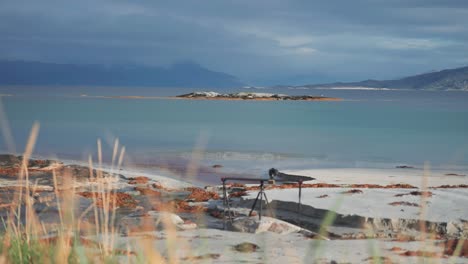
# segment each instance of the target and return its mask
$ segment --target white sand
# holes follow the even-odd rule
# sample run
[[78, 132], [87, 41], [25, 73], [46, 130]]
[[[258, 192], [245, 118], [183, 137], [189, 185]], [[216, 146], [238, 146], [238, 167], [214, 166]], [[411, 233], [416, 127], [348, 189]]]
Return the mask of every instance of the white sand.
[[[339, 169], [315, 169], [305, 170], [283, 171], [287, 173], [315, 177], [317, 180], [313, 182], [331, 183], [336, 184], [361, 184], [365, 183], [370, 184], [377, 184], [384, 185], [401, 183], [405, 183], [421, 188], [425, 182], [427, 187], [434, 186], [438, 186], [448, 184], [453, 185], [468, 184], [468, 171], [428, 170], [426, 178], [424, 170], [420, 169], [377, 169], [341, 168]], [[453, 173], [467, 176], [446, 176], [446, 174]]]
[[[372, 260], [367, 260], [372, 256], [387, 256], [395, 263], [418, 263], [418, 261], [432, 261], [436, 263], [449, 263], [453, 260], [457, 263], [463, 263], [463, 259], [428, 259], [399, 256], [399, 252], [393, 252], [389, 250], [393, 247], [400, 247], [406, 250], [423, 250], [431, 252], [441, 252], [441, 247], [435, 247], [431, 241], [426, 245], [421, 242], [394, 242], [378, 240], [332, 240], [328, 241], [308, 239], [299, 234], [280, 235], [268, 232], [257, 234], [241, 233], [210, 229], [198, 229], [198, 230], [178, 232], [176, 237], [172, 237], [169, 244], [167, 234], [163, 232], [148, 232], [146, 237], [121, 237], [116, 240], [117, 247], [126, 250], [128, 245], [131, 250], [141, 250], [146, 244], [154, 252], [158, 253], [165, 257], [172, 255], [181, 258], [189, 256], [199, 256], [207, 254], [220, 254], [218, 259], [201, 261], [201, 263], [329, 263], [333, 260], [339, 263], [372, 263]], [[247, 253], [241, 253], [233, 250], [232, 246], [245, 242], [257, 244], [260, 248], [257, 252]], [[168, 245], [177, 245], [172, 252], [168, 250]], [[148, 233], [160, 239], [148, 238]], [[126, 257], [122, 257], [121, 261], [126, 263]], [[184, 263], [193, 263], [193, 261], [181, 262]]]
[[[426, 198], [426, 216], [420, 215], [421, 207], [405, 206], [401, 205], [395, 206], [389, 205], [389, 203], [403, 201], [412, 203], [421, 204], [421, 196], [406, 195], [401, 197], [395, 197], [396, 194], [403, 194], [408, 193], [415, 189], [360, 189], [364, 193], [352, 194], [342, 194], [343, 191], [351, 190], [347, 188], [307, 188], [302, 190], [302, 203], [316, 208], [332, 210], [345, 215], [357, 215], [366, 217], [381, 218], [395, 218], [418, 219], [422, 218], [427, 220], [439, 222], [447, 222], [461, 219], [468, 220], [468, 189], [449, 189], [431, 190], [434, 196]], [[270, 201], [274, 200], [294, 202], [298, 201], [298, 189], [275, 189], [266, 191], [267, 196]], [[250, 192], [248, 198], [254, 199], [257, 192]], [[329, 195], [325, 198], [317, 198], [322, 195]]]
[[[392, 206], [388, 203], [404, 201], [421, 205], [421, 196], [406, 195], [401, 197], [394, 197], [398, 194], [405, 194], [417, 190], [421, 191], [423, 189], [373, 189], [359, 188], [364, 193], [350, 194], [341, 194], [351, 188], [304, 188], [302, 195], [302, 203], [316, 208], [332, 210], [344, 215], [358, 215], [367, 217], [421, 219], [440, 222], [455, 221], [460, 219], [468, 220], [468, 189], [427, 189], [433, 193], [433, 197], [428, 197], [424, 203], [426, 207], [426, 215], [420, 215], [422, 208], [402, 205]], [[386, 170], [368, 169], [318, 169], [316, 170], [286, 171], [288, 173], [313, 177], [318, 180], [310, 182], [331, 183], [340, 185], [355, 184], [378, 184], [383, 185], [404, 183], [419, 187], [426, 186], [431, 186], [468, 184], [468, 176], [444, 176], [445, 172], [430, 173], [433, 175], [425, 177], [423, 170], [409, 169], [390, 169]], [[276, 189], [265, 191], [270, 201], [274, 200], [294, 202], [298, 202], [298, 189]], [[248, 198], [255, 198], [257, 192], [250, 192]], [[317, 198], [322, 195], [329, 195], [324, 198]], [[461, 171], [457, 174], [466, 174]]]

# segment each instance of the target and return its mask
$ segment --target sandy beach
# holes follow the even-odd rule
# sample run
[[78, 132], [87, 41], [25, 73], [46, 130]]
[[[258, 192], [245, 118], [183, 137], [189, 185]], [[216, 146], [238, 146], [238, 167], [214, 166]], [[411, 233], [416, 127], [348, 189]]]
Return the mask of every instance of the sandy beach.
[[[114, 249], [136, 251], [143, 242], [148, 248], [142, 250], [156, 249], [163, 259], [177, 258], [183, 263], [191, 263], [196, 260], [217, 263], [247, 262], [288, 263], [325, 263], [375, 263], [375, 259], [390, 263], [410, 263], [429, 260], [438, 263], [464, 262], [464, 258], [452, 257], [454, 244], [467, 238], [468, 213], [466, 206], [468, 199], [467, 177], [464, 171], [425, 171], [421, 169], [331, 169], [285, 170], [286, 173], [315, 177], [315, 181], [303, 182], [301, 207], [298, 212], [298, 185], [277, 183], [266, 185], [266, 195], [270, 202], [268, 206], [263, 202], [263, 217], [260, 221], [258, 203], [253, 216], [247, 215], [259, 190], [257, 184], [244, 184], [239, 181], [228, 186], [230, 208], [234, 219], [225, 226], [223, 217], [226, 213], [221, 186], [216, 185], [200, 188], [173, 176], [155, 174], [147, 169], [136, 170], [103, 165], [96, 172], [102, 171], [102, 180], [111, 191], [117, 194], [117, 204], [116, 232], [112, 234]], [[52, 208], [57, 208], [53, 196], [54, 185], [45, 181], [51, 168], [65, 172], [73, 168], [75, 183], [72, 187], [79, 205], [76, 211], [86, 216], [85, 208], [93, 205], [92, 194], [100, 183], [85, 173], [88, 169], [83, 162], [66, 160], [47, 167], [30, 167], [31, 181], [41, 182], [36, 188], [34, 208], [51, 233], [57, 223]], [[20, 186], [6, 168], [16, 168], [3, 162], [0, 188], [7, 190], [13, 186]], [[84, 232], [80, 238], [94, 243], [105, 244], [106, 234], [97, 235]], [[122, 263], [134, 258], [133, 253], [119, 258]], [[87, 225], [93, 226], [92, 214], [84, 218]], [[161, 226], [161, 221], [170, 221], [169, 226]], [[8, 195], [4, 191], [1, 200], [8, 200]], [[168, 243], [177, 243], [177, 247], [167, 247]], [[331, 214], [334, 220], [325, 223]], [[456, 254], [468, 254], [464, 249]], [[99, 197], [97, 206], [101, 206], [102, 202]], [[2, 211], [2, 217], [6, 216], [7, 211]], [[425, 230], [421, 230], [421, 224], [425, 225]]]

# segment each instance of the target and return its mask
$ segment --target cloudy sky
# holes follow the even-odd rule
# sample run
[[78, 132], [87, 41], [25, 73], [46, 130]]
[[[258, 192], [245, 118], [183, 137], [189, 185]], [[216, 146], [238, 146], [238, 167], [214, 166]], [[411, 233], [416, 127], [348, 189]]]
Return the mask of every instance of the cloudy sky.
[[217, 0], [167, 1], [145, 0], [75, 0], [71, 1], [57, 0], [26, 1], [20, 0], [1, 0], [0, 5], [0, 59], [15, 59], [67, 63], [125, 64], [166, 65], [182, 61], [196, 62], [210, 69], [233, 74], [246, 83], [259, 85], [285, 83], [294, 84], [341, 80], [346, 81], [372, 78], [386, 79], [446, 68], [468, 66], [468, 0], [384, 0], [324, 1], [248, 0], [227, 1]]

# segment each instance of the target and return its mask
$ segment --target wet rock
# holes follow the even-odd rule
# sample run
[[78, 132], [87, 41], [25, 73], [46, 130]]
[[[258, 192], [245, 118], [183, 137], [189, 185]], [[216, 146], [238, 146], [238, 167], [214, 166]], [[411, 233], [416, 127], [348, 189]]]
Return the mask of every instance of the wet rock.
[[244, 242], [233, 246], [233, 249], [236, 251], [244, 253], [250, 253], [255, 252], [261, 248], [257, 245], [253, 243], [248, 242]]
[[[391, 264], [393, 263], [391, 259], [389, 257], [381, 256], [372, 256], [374, 257], [370, 257], [362, 260], [365, 262], [376, 263], [387, 264]], [[338, 262], [332, 261], [333, 263], [337, 263]]]
[[358, 194], [363, 193], [363, 191], [358, 189], [353, 189], [349, 190], [341, 193], [346, 194]]
[[203, 254], [205, 255], [194, 256], [184, 257], [180, 259], [184, 261], [189, 261], [191, 262], [199, 260], [213, 259], [217, 259], [222, 255], [218, 254]]
[[467, 175], [462, 174], [450, 173], [446, 173], [448, 174], [445, 174], [445, 176], [454, 176], [463, 177]]
[[317, 196], [317, 198], [326, 198], [330, 196], [326, 194], [325, 194], [323, 195]]
[[224, 217], [224, 212], [222, 211], [214, 210], [210, 209], [212, 210], [208, 210], [209, 215], [210, 215], [215, 218], [219, 219], [223, 219]]
[[400, 166], [396, 166], [396, 168], [401, 169], [414, 169], [414, 167], [413, 166], [403, 165], [398, 165]]
[[157, 182], [155, 184], [154, 182], [151, 186], [155, 189], [165, 190], [166, 189], [161, 183]]
[[403, 201], [396, 201], [398, 202], [393, 202], [388, 204], [392, 206], [397, 206], [401, 205], [405, 206], [420, 207], [420, 205], [416, 203], [414, 203]]
[[432, 197], [433, 195], [433, 193], [429, 191], [412, 191], [412, 192], [404, 194], [396, 194], [395, 197], [401, 197], [406, 195], [421, 196], [428, 197]]

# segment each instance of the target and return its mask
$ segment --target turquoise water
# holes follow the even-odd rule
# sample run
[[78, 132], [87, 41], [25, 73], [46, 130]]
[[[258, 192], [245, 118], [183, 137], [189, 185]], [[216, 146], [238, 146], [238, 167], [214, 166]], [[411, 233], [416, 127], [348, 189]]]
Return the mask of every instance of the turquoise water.
[[[348, 100], [337, 102], [287, 102], [151, 100], [109, 99], [26, 95], [1, 98], [4, 110], [8, 118], [17, 150], [22, 150], [32, 124], [36, 120], [40, 122], [41, 128], [35, 153], [45, 155], [56, 154], [60, 157], [73, 158], [83, 158], [88, 153], [95, 153], [96, 138], [103, 138], [106, 153], [110, 153], [112, 140], [118, 137], [133, 160], [157, 161], [162, 159], [187, 158], [195, 146], [200, 146], [205, 152], [204, 164], [219, 163], [236, 170], [247, 171], [265, 170], [274, 166], [286, 168], [341, 167], [393, 167], [399, 164], [408, 164], [420, 166], [427, 160], [434, 167], [468, 167], [468, 93], [458, 92], [343, 91], [328, 91], [325, 95], [342, 97]], [[286, 93], [304, 94], [304, 91], [279, 91]], [[7, 152], [6, 145], [2, 140], [0, 151]], [[325, 92], [316, 90], [314, 94]]]

